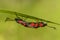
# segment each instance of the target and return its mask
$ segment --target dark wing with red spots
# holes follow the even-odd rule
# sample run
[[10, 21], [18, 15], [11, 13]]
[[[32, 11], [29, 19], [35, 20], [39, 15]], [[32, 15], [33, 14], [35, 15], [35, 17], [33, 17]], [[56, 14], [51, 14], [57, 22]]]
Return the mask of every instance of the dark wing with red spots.
[[4, 13], [13, 14], [13, 15], [16, 14], [19, 16], [27, 18], [35, 19], [43, 21], [50, 23], [51, 23], [55, 24], [60, 25], [60, 24], [50, 21], [40, 18], [39, 18], [32, 16], [20, 13], [12, 11], [4, 10], [0, 10], [0, 12]]

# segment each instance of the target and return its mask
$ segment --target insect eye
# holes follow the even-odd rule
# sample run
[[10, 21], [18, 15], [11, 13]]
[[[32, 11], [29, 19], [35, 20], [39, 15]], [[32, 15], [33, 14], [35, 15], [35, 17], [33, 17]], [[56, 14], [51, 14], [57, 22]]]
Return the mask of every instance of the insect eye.
[[44, 24], [44, 26], [47, 26], [47, 24]]
[[48, 25], [46, 24], [48, 23], [44, 22], [44, 26]]

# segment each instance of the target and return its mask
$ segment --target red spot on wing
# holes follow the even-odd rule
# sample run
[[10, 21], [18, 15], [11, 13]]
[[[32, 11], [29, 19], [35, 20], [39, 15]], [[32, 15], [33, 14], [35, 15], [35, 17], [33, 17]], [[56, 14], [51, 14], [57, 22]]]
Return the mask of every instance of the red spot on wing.
[[18, 23], [22, 23], [22, 21], [20, 20], [18, 20]]
[[36, 22], [35, 27], [38, 27], [38, 23], [37, 24]]
[[21, 24], [25, 26], [27, 24], [22, 21], [23, 20], [18, 20], [18, 23]]
[[29, 24], [31, 25], [30, 26], [34, 27], [35, 25], [35, 23], [33, 22]]
[[43, 27], [44, 24], [42, 22], [38, 24], [40, 25], [38, 26]]
[[26, 24], [27, 23], [23, 23], [24, 27]]

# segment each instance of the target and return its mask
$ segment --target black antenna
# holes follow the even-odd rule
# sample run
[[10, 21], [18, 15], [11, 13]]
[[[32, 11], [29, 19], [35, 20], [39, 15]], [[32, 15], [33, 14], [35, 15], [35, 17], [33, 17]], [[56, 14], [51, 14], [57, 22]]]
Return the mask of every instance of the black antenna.
[[8, 21], [14, 21], [14, 20], [7, 17], [5, 21], [5, 22]]
[[55, 29], [57, 28], [50, 26], [46, 26], [54, 29]]
[[15, 14], [18, 19], [21, 19], [21, 16], [20, 18], [16, 12]]
[[8, 19], [10, 18], [6, 18], [5, 23]]

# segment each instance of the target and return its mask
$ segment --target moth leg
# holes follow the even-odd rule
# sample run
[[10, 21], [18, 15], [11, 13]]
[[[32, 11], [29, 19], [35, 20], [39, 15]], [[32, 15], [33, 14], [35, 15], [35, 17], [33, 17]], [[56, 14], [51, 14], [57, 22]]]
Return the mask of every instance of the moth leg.
[[16, 12], [15, 14], [18, 19], [27, 20], [28, 17], [24, 17], [18, 16], [18, 14]]
[[17, 18], [20, 18], [17, 14], [16, 12], [15, 14]]
[[56, 27], [48, 26], [46, 26], [54, 29], [56, 29]]
[[10, 21], [15, 21], [12, 19], [7, 17], [5, 20], [5, 22]]
[[35, 21], [36, 19], [36, 23], [39, 23], [39, 21], [36, 17]]

